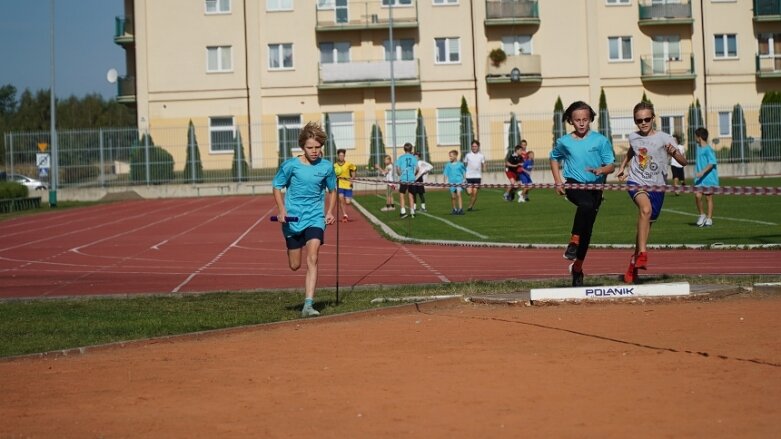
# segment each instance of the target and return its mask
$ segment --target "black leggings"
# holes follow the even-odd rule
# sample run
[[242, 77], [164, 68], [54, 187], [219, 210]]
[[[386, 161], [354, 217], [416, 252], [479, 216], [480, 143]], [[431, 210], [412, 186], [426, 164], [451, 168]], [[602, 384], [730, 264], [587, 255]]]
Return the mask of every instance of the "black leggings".
[[[593, 228], [602, 199], [602, 190], [565, 189], [565, 193], [568, 200], [577, 206], [571, 233], [579, 236], [579, 242], [577, 254], [577, 259], [584, 260], [586, 256], [590, 242]], [[566, 183], [580, 183], [571, 179], [567, 179]]]

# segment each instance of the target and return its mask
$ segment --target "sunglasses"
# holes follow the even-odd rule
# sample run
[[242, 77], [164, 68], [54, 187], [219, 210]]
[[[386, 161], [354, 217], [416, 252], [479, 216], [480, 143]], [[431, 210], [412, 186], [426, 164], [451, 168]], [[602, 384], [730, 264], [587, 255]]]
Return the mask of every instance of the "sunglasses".
[[654, 118], [655, 117], [647, 117], [645, 118], [639, 119], [635, 119], [635, 122], [636, 124], [647, 123], [651, 122]]

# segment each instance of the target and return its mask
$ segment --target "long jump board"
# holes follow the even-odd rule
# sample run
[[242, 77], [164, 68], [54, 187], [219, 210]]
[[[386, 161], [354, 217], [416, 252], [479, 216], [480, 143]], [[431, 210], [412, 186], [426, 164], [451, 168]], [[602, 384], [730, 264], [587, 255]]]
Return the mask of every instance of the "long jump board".
[[642, 297], [685, 296], [690, 295], [690, 286], [688, 282], [665, 283], [638, 285], [614, 285], [561, 288], [538, 288], [530, 290], [530, 301], [553, 300], [608, 300], [625, 298]]

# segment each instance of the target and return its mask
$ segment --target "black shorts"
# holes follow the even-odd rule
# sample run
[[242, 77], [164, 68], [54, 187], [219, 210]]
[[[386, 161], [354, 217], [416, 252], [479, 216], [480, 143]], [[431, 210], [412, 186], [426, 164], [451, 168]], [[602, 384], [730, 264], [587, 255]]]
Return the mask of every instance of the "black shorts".
[[309, 227], [298, 233], [285, 237], [286, 245], [288, 250], [299, 249], [304, 247], [309, 240], [315, 239], [319, 239], [321, 244], [325, 244], [324, 237], [324, 230], [318, 227]]
[[673, 178], [677, 178], [679, 180], [683, 180], [685, 179], [684, 172], [684, 168], [682, 167], [671, 166], [672, 174]]
[[412, 186], [413, 188], [415, 186], [409, 183], [400, 183], [399, 187], [399, 191], [401, 194], [405, 194], [408, 192], [413, 193], [411, 190]]
[[409, 192], [413, 194], [424, 194], [425, 192], [425, 186], [416, 184], [417, 185], [410, 185], [409, 188]]
[[481, 184], [481, 178], [466, 178], [466, 182], [469, 184]]

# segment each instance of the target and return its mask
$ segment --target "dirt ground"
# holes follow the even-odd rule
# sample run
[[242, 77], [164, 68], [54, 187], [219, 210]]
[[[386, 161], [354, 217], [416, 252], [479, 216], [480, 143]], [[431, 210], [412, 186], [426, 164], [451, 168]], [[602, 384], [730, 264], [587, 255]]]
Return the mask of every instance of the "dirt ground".
[[89, 350], [83, 354], [0, 361], [0, 438], [41, 437], [208, 437], [325, 438], [470, 437], [780, 437], [781, 423], [781, 297], [740, 297], [700, 302], [651, 302], [627, 304], [568, 304], [534, 307], [453, 303], [401, 307], [390, 311], [261, 326], [206, 335], [164, 339]]

